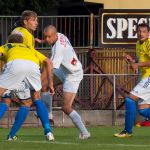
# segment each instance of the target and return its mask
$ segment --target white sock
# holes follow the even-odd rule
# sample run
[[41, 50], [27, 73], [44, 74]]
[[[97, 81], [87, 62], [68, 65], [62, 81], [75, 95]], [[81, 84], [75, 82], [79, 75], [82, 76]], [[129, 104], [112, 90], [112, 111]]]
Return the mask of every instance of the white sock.
[[89, 133], [86, 128], [81, 119], [80, 115], [74, 110], [69, 114], [69, 116], [75, 125], [80, 131], [82, 134], [89, 134]]
[[53, 115], [51, 111], [49, 114], [49, 119], [53, 119]]
[[[53, 114], [52, 113], [52, 97], [49, 92], [44, 92], [41, 94], [41, 98], [48, 110], [49, 114]], [[49, 116], [50, 116], [51, 115], [49, 115]]]

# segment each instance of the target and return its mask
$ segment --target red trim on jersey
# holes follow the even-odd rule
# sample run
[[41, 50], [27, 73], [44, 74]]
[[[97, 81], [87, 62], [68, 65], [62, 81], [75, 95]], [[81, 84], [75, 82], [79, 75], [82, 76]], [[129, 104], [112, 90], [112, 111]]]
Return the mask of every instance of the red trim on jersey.
[[66, 47], [66, 43], [67, 45], [65, 37], [62, 35], [60, 35], [59, 39], [61, 46], [62, 44], [65, 48]]

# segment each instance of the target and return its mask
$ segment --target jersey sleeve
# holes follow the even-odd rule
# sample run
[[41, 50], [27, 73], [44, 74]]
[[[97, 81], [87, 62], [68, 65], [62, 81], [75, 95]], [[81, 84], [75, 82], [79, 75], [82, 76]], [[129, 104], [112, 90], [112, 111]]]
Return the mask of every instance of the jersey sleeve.
[[51, 59], [53, 63], [53, 67], [55, 68], [59, 68], [63, 59], [63, 47], [58, 43], [57, 43], [53, 46], [52, 50], [52, 54]]

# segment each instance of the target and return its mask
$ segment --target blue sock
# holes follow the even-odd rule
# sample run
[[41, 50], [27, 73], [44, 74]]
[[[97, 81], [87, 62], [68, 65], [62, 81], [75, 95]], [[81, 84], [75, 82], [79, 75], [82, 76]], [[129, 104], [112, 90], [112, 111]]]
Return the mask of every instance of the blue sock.
[[8, 108], [8, 105], [2, 102], [0, 102], [0, 120], [2, 118], [5, 112]]
[[144, 116], [146, 118], [150, 118], [150, 108], [147, 108], [139, 110], [140, 115]]
[[29, 107], [23, 106], [22, 105], [16, 115], [15, 120], [15, 121], [8, 136], [8, 137], [12, 137], [16, 135], [17, 132], [20, 128], [24, 122], [27, 116], [29, 111]]
[[128, 97], [126, 97], [125, 102], [126, 111], [125, 114], [125, 129], [130, 135], [132, 133], [132, 129], [135, 121], [136, 115], [136, 102], [130, 98]]
[[41, 99], [37, 99], [39, 100], [35, 100], [34, 103], [36, 107], [36, 109], [38, 116], [40, 119], [42, 123], [42, 125], [44, 129], [44, 132], [45, 136], [48, 132], [52, 132], [52, 131], [49, 120], [48, 115], [48, 111], [46, 107], [42, 101]]

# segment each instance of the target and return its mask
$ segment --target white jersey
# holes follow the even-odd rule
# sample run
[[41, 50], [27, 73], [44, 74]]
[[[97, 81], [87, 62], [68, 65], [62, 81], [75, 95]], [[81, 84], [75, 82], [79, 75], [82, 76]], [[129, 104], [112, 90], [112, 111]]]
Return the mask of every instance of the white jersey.
[[54, 68], [58, 69], [61, 65], [62, 66], [66, 69], [71, 73], [72, 73], [82, 70], [82, 66], [80, 61], [79, 61], [75, 52], [67, 37], [64, 35], [60, 33], [57, 33], [58, 38], [56, 42], [52, 47], [52, 54], [51, 59], [53, 63]]

